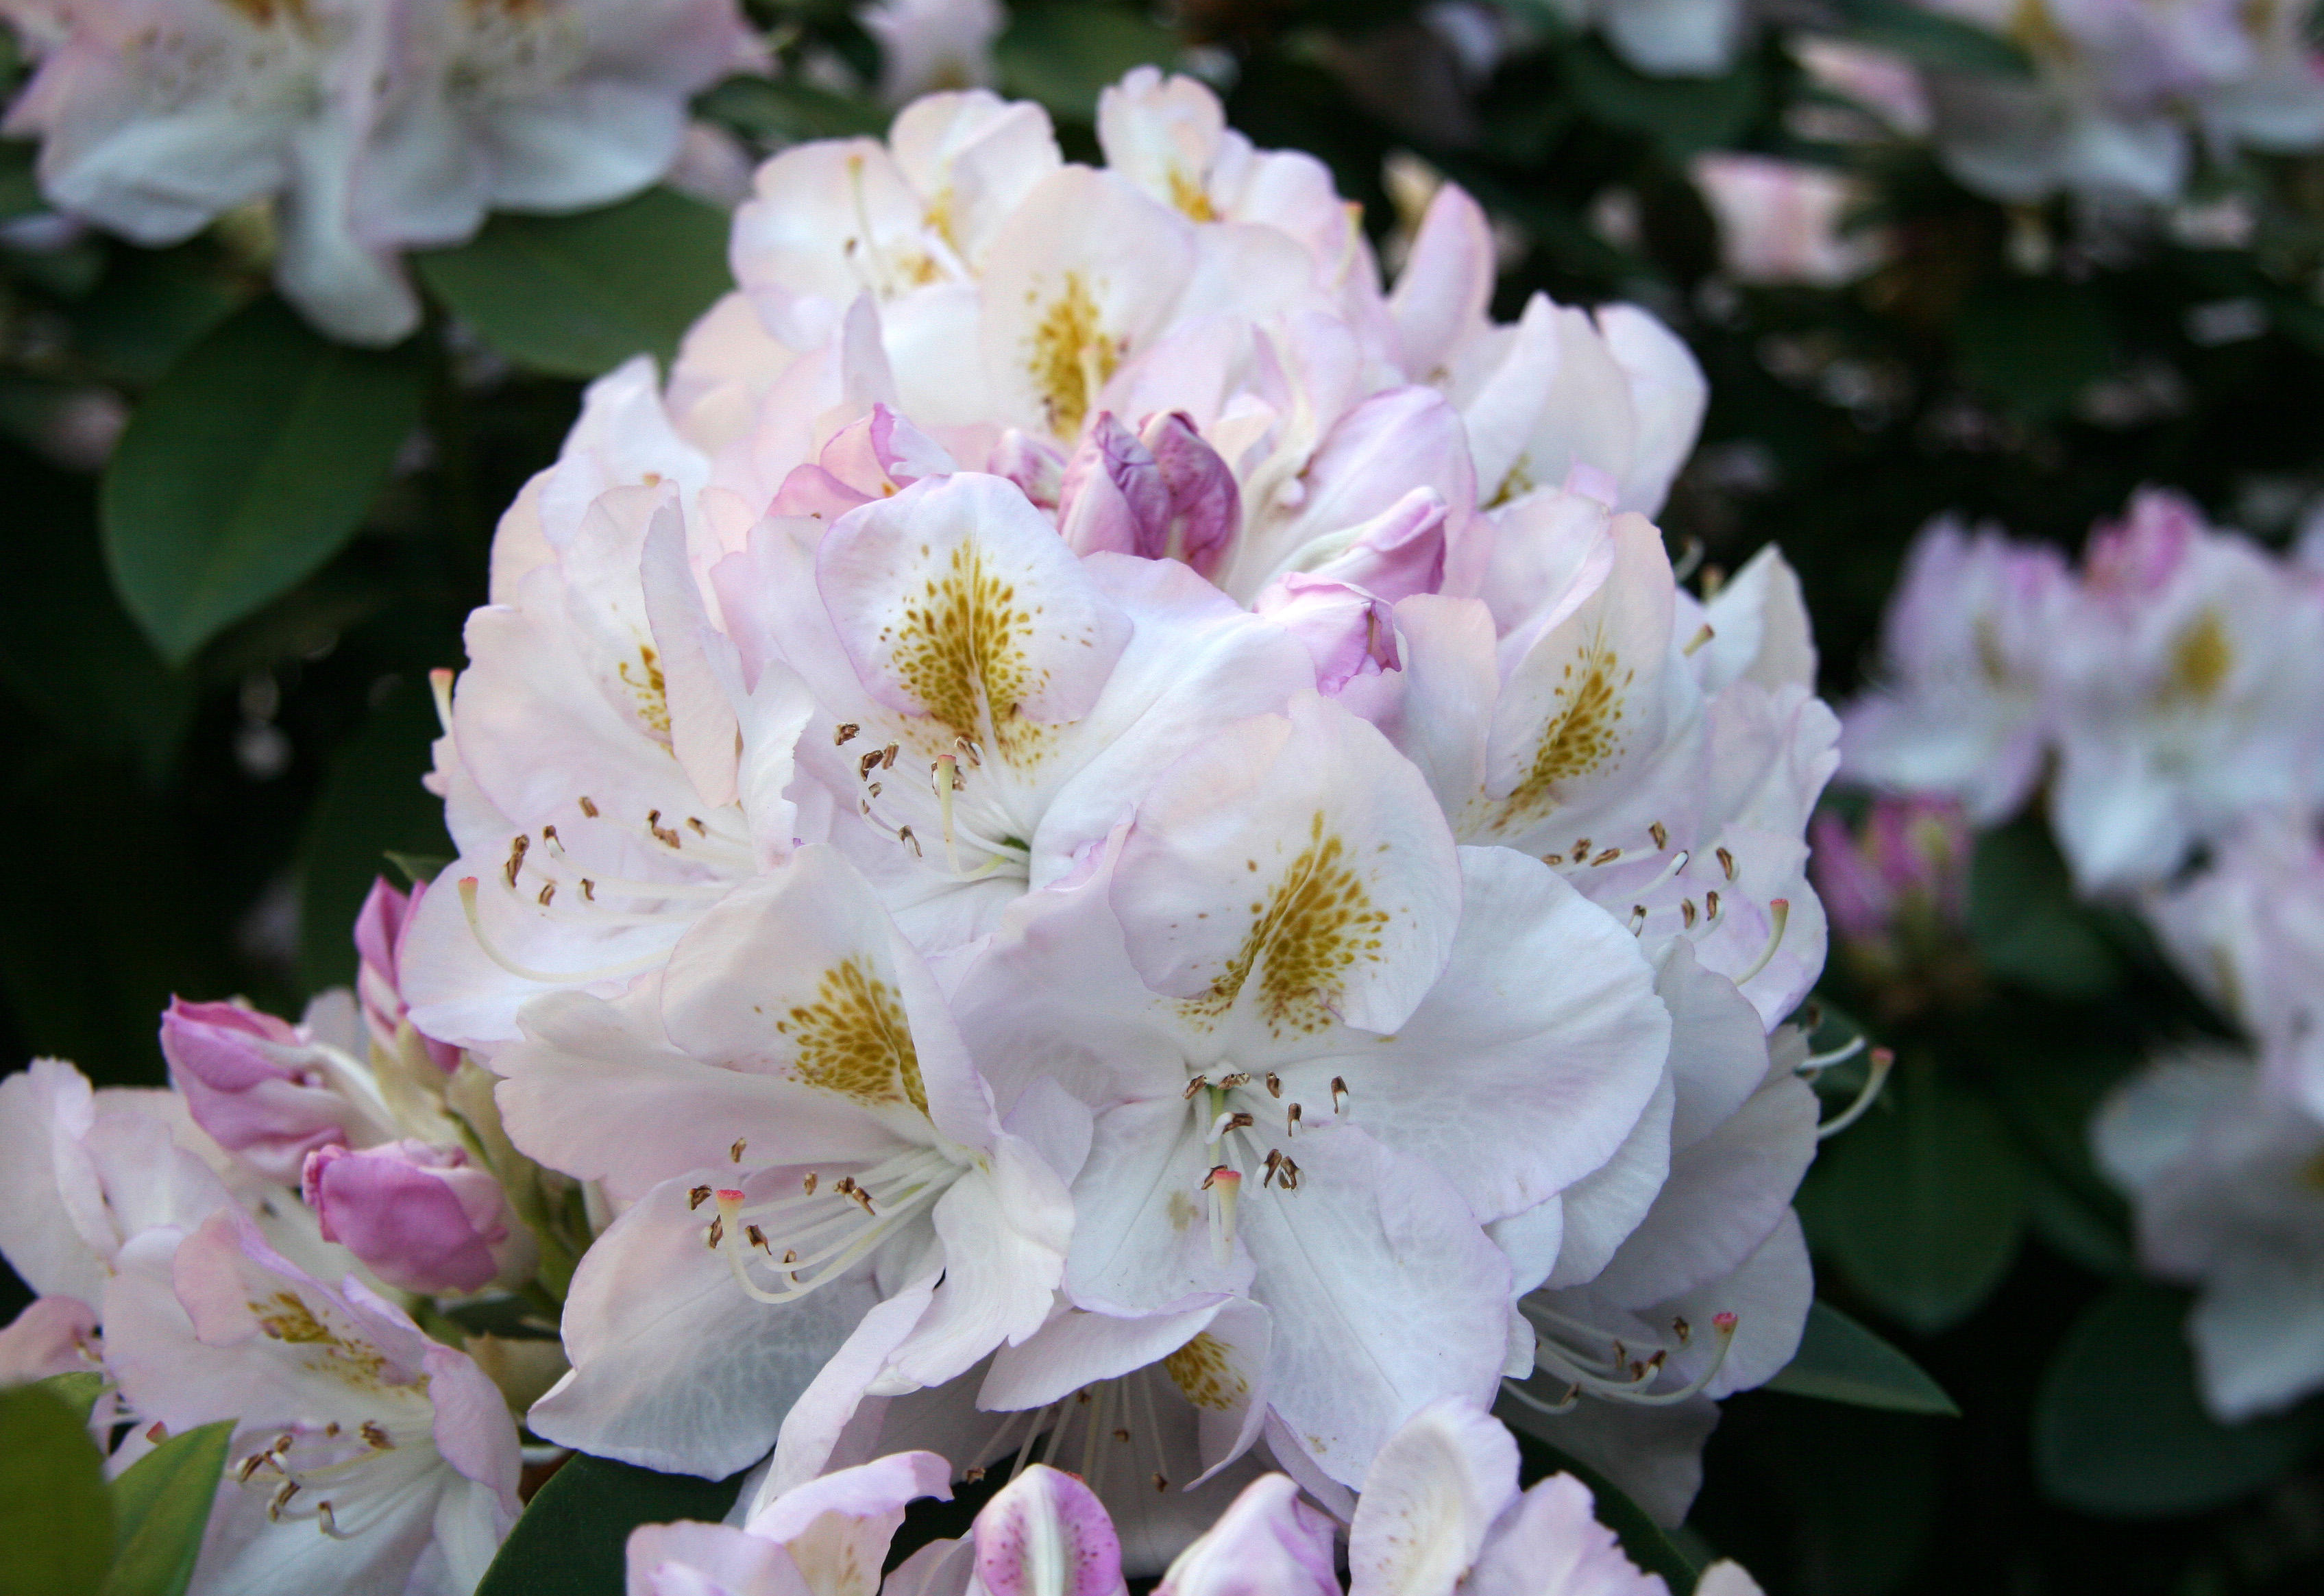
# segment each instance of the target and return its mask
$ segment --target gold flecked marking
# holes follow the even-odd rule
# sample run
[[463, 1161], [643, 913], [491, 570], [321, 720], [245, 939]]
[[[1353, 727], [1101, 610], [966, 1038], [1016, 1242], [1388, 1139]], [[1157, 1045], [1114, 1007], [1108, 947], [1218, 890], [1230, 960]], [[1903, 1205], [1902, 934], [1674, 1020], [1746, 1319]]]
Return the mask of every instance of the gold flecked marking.
[[1033, 665], [1026, 647], [1038, 615], [1037, 607], [1019, 600], [1014, 581], [986, 567], [979, 547], [973, 541], [954, 546], [943, 568], [925, 580], [919, 602], [908, 603], [900, 618], [880, 633], [904, 686], [942, 728], [941, 742], [948, 747], [962, 738], [982, 743], [988, 716], [992, 741], [1011, 761], [1021, 762], [1034, 752], [1042, 730], [1019, 714], [1019, 704], [1041, 690], [1047, 677]]
[[1496, 509], [1530, 492], [1537, 485], [1530, 474], [1530, 455], [1520, 454], [1508, 468], [1483, 509]]
[[1255, 973], [1258, 980], [1258, 1010], [1276, 1035], [1312, 1033], [1333, 1023], [1350, 971], [1360, 960], [1378, 960], [1388, 914], [1373, 904], [1360, 874], [1346, 862], [1346, 847], [1340, 836], [1326, 834], [1324, 815], [1319, 810], [1311, 821], [1310, 844], [1296, 857], [1265, 899], [1251, 902], [1252, 927], [1243, 944], [1207, 992], [1187, 1001], [1194, 1015], [1216, 1017], [1232, 1008]]
[[1098, 391], [1117, 368], [1123, 352], [1120, 342], [1107, 337], [1102, 325], [1098, 303], [1079, 272], [1066, 272], [1059, 292], [1048, 303], [1028, 340], [1028, 370], [1042, 400], [1051, 432], [1064, 438], [1077, 434], [1096, 399]]
[[1226, 1346], [1204, 1331], [1161, 1361], [1165, 1371], [1193, 1406], [1209, 1410], [1223, 1411], [1238, 1406], [1248, 1396], [1248, 1384], [1231, 1365]]
[[649, 729], [659, 735], [669, 736], [671, 723], [665, 676], [659, 665], [658, 652], [652, 646], [641, 644], [635, 675], [631, 661], [623, 660], [618, 668], [618, 676], [637, 700], [640, 717]]
[[2166, 696], [2201, 703], [2213, 697], [2226, 681], [2234, 666], [2234, 650], [2217, 611], [2208, 610], [2181, 631], [2172, 642]]
[[[378, 1389], [387, 1385], [385, 1356], [369, 1343], [347, 1339], [324, 1322], [301, 1296], [285, 1288], [247, 1305], [263, 1334], [287, 1345], [312, 1348], [315, 1352], [305, 1360], [309, 1368], [357, 1388]], [[424, 1376], [417, 1384], [424, 1389]]]
[[[1614, 757], [1620, 748], [1619, 725], [1624, 715], [1623, 694], [1635, 674], [1622, 668], [1618, 656], [1593, 641], [1564, 666], [1551, 711], [1526, 774], [1503, 802], [1499, 820], [1503, 826], [1547, 814], [1558, 801], [1560, 786], [1587, 775]], [[1588, 850], [1577, 847], [1577, 858]]]
[[1197, 224], [1218, 221], [1218, 215], [1204, 188], [1177, 166], [1173, 165], [1168, 173], [1167, 182], [1171, 204]]
[[790, 1069], [796, 1080], [870, 1107], [908, 1102], [924, 1116], [928, 1109], [910, 1030], [898, 992], [850, 957], [825, 973], [814, 1000], [793, 1007], [774, 1029], [792, 1040], [798, 1050]]

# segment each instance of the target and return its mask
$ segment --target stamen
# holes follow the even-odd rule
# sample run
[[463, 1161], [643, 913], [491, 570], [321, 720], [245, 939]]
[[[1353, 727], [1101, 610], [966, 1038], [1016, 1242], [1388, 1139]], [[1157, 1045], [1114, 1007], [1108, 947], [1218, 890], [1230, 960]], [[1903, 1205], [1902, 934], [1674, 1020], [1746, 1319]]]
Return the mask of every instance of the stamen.
[[835, 746], [843, 745], [858, 734], [861, 730], [860, 724], [853, 723], [841, 723], [835, 727], [834, 739]]
[[931, 778], [941, 819], [947, 866], [954, 875], [961, 873], [954, 815], [954, 792], [963, 785], [955, 756], [940, 755], [931, 765]]
[[495, 946], [484, 928], [477, 903], [478, 881], [473, 876], [460, 880], [457, 888], [466, 918], [482, 951], [497, 965], [521, 979], [543, 983], [559, 985], [617, 978], [640, 973], [664, 962], [667, 954], [659, 951], [583, 970], [559, 973], [539, 970], [512, 960]]
[[442, 734], [448, 737], [452, 734], [453, 690], [455, 672], [447, 667], [429, 670], [429, 685]]
[[1799, 1066], [1799, 1074], [1814, 1075], [1834, 1065], [1849, 1059], [1864, 1050], [1868, 1045], [1868, 1038], [1860, 1033], [1840, 1047], [1823, 1053], [1812, 1053]]
[[1775, 957], [1784, 937], [1788, 921], [1789, 904], [1786, 899], [1770, 899], [1768, 907], [1772, 925], [1770, 936], [1766, 944], [1748, 971], [1734, 979], [1734, 983], [1738, 988], [1760, 973]]
[[1647, 912], [1644, 905], [1634, 904], [1628, 920], [1628, 931], [1635, 936], [1641, 936], [1647, 918]]
[[1871, 1049], [1867, 1082], [1855, 1100], [1838, 1115], [1819, 1124], [1817, 1133], [1820, 1140], [1837, 1134], [1849, 1127], [1866, 1112], [1877, 1099], [1894, 1065], [1894, 1051], [1885, 1047]]
[[590, 798], [583, 794], [578, 799], [578, 806], [586, 816], [593, 819], [599, 816], [600, 811]]
[[1334, 1115], [1339, 1116], [1344, 1112], [1345, 1104], [1351, 1094], [1342, 1077], [1334, 1075], [1330, 1084]]
[[1286, 1137], [1295, 1136], [1303, 1121], [1303, 1105], [1295, 1101], [1286, 1107]]
[[1188, 1083], [1183, 1094], [1184, 1100], [1191, 1102], [1196, 1094], [1206, 1088], [1209, 1084], [1205, 1076], [1198, 1075]]
[[1222, 1266], [1231, 1261], [1235, 1233], [1236, 1208], [1241, 1177], [1239, 1172], [1228, 1166], [1221, 1165], [1213, 1167], [1204, 1178], [1200, 1189], [1212, 1192], [1211, 1225], [1214, 1260]]
[[1589, 862], [1592, 867], [1601, 866], [1621, 858], [1622, 850], [1618, 847], [1613, 847], [1602, 851]]
[[1690, 658], [1702, 647], [1713, 640], [1715, 633], [1713, 628], [1706, 622], [1683, 649], [1683, 653]]
[[711, 1186], [705, 1185], [693, 1187], [689, 1192], [689, 1211], [698, 1210], [702, 1204], [709, 1199], [713, 1190]]
[[1281, 1083], [1279, 1075], [1273, 1072], [1268, 1072], [1265, 1077], [1265, 1086], [1270, 1097], [1279, 1099], [1281, 1095]]
[[1658, 820], [1650, 823], [1647, 829], [1658, 852], [1666, 848], [1668, 844], [1668, 829]]
[[738, 1138], [730, 1147], [730, 1158], [732, 1162], [739, 1165], [742, 1161], [747, 1144], [747, 1138]]
[[1714, 854], [1720, 863], [1726, 880], [1732, 883], [1737, 878], [1737, 870], [1732, 853], [1729, 849], [1722, 845], [1714, 848]]
[[1670, 857], [1658, 875], [1641, 890], [1641, 897], [1650, 895], [1683, 870], [1690, 861], [1691, 853], [1688, 850], [1680, 850]]

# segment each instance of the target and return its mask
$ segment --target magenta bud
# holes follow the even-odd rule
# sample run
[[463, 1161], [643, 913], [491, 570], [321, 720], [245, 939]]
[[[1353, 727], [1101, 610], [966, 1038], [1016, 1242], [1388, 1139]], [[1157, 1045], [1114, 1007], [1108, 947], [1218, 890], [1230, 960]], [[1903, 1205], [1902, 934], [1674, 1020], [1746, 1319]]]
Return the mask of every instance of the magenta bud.
[[492, 1174], [470, 1164], [464, 1149], [407, 1139], [359, 1151], [333, 1144], [308, 1155], [300, 1179], [305, 1201], [319, 1220], [323, 1239], [345, 1245], [385, 1283], [424, 1294], [474, 1293], [499, 1279], [508, 1284], [530, 1272], [533, 1252], [530, 1236], [511, 1222], [504, 1194]]
[[1149, 416], [1141, 429], [1140, 439], [1154, 459], [1168, 494], [1169, 509], [1161, 553], [1180, 559], [1208, 578], [1223, 564], [1240, 529], [1240, 489], [1231, 466], [1201, 436], [1185, 412], [1174, 411]]
[[978, 1513], [973, 1527], [975, 1581], [989, 1596], [1116, 1596], [1123, 1588], [1120, 1542], [1108, 1513], [1097, 1497], [1078, 1478], [1037, 1463], [1020, 1473]]
[[189, 1003], [174, 996], [162, 1018], [159, 1040], [173, 1078], [197, 1123], [224, 1148], [265, 1177], [287, 1185], [296, 1182], [308, 1154], [317, 1148], [350, 1139], [348, 1104], [330, 1084], [322, 1051], [282, 1019], [228, 1002]]
[[1108, 551], [1157, 558], [1166, 553], [1171, 514], [1170, 493], [1152, 452], [1110, 412], [1101, 412], [1064, 468], [1059, 487], [1058, 528], [1068, 545], [1080, 554]]
[[1315, 662], [1318, 692], [1336, 697], [1351, 679], [1400, 668], [1392, 605], [1361, 588], [1323, 576], [1294, 572], [1275, 578], [1254, 599], [1252, 609], [1293, 633], [1307, 647]]
[[[417, 881], [408, 897], [383, 878], [376, 880], [359, 913], [354, 934], [359, 958], [357, 990], [367, 1029], [375, 1045], [392, 1052], [408, 1011], [400, 990], [400, 957], [401, 942], [428, 887]], [[455, 1046], [420, 1038], [429, 1058], [447, 1073], [457, 1068], [460, 1050]]]
[[1065, 458], [1054, 447], [1011, 427], [1004, 431], [987, 461], [989, 472], [1014, 482], [1031, 503], [1046, 510], [1056, 510], [1059, 503]]

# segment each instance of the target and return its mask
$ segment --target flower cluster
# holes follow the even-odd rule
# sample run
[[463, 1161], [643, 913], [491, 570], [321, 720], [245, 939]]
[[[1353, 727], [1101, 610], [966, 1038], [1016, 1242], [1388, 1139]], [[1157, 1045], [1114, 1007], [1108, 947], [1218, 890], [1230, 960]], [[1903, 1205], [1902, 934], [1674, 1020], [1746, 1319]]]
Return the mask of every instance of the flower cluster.
[[727, 72], [760, 60], [734, 0], [426, 0], [388, 5], [367, 0], [6, 0], [0, 9], [41, 63], [7, 116], [7, 133], [41, 138], [41, 190], [57, 208], [150, 246], [179, 242], [237, 207], [271, 201], [279, 241], [275, 273], [281, 293], [332, 336], [368, 345], [395, 343], [419, 325], [420, 304], [396, 262], [401, 251], [461, 243], [495, 209], [560, 212], [597, 206], [641, 189], [670, 170], [686, 134], [687, 98]]
[[[671, 1531], [635, 1578], [699, 1555], [748, 1584], [853, 1501], [883, 1540], [903, 1499], [1032, 1459], [1069, 1458], [1114, 1528], [1007, 1529], [1058, 1506], [1056, 1476], [1024, 1475], [973, 1554], [990, 1591], [1011, 1545], [1117, 1545], [1120, 1573], [1189, 1568], [1221, 1509], [1329, 1582], [1315, 1519], [1269, 1462], [1368, 1545], [1365, 1513], [1413, 1416], [1451, 1403], [1477, 1500], [1443, 1579], [1358, 1589], [1449, 1589], [1506, 1506], [1506, 1561], [1583, 1511], [1571, 1488], [1512, 1506], [1505, 1436], [1475, 1415], [1499, 1396], [1668, 1522], [1683, 1517], [1719, 1398], [1770, 1379], [1795, 1352], [1813, 1287], [1792, 1200], [1819, 1131], [1794, 1011], [1822, 967], [1824, 920], [1804, 874], [1808, 816], [1840, 756], [1795, 578], [1770, 549], [1702, 599], [1679, 587], [1651, 514], [1692, 443], [1704, 383], [1682, 343], [1643, 310], [1531, 302], [1513, 325], [1490, 319], [1491, 235], [1465, 194], [1440, 192], [1391, 291], [1321, 165], [1242, 141], [1201, 85], [1139, 69], [1100, 102], [1101, 169], [1065, 162], [1041, 111], [973, 90], [916, 101], [888, 137], [802, 144], [768, 162], [733, 226], [735, 290], [690, 332], [665, 386], [641, 360], [594, 384], [561, 457], [507, 512], [458, 679], [441, 673], [434, 777], [460, 857], [407, 904], [383, 892], [363, 921], [368, 1065], [333, 1027], [355, 1004], [291, 1025], [224, 1003], [174, 1006], [163, 1038], [191, 1119], [346, 1273], [345, 1313], [385, 1316], [391, 1290], [435, 1323], [475, 1293], [561, 1299], [565, 1370], [524, 1421], [545, 1442], [712, 1479], [756, 1465], [749, 1542]], [[218, 1294], [180, 1262], [175, 1289], [199, 1315]], [[289, 1447], [253, 1463], [316, 1496]]]
[[[929, 1542], [881, 1579], [877, 1571], [909, 1502], [951, 1495], [947, 1462], [930, 1452], [904, 1452], [841, 1470], [749, 1505], [741, 1527], [684, 1522], [638, 1528], [628, 1542], [629, 1596], [688, 1596], [712, 1590], [735, 1596], [787, 1596], [802, 1589], [848, 1596], [1115, 1596], [1125, 1590], [1122, 1537], [1102, 1502], [1081, 1478], [1046, 1464], [1031, 1464], [979, 1510], [968, 1537]], [[1447, 1400], [1423, 1407], [1389, 1439], [1371, 1463], [1349, 1531], [1347, 1596], [1452, 1596], [1452, 1592], [1524, 1592], [1526, 1596], [1662, 1596], [1665, 1580], [1639, 1571], [1592, 1515], [1591, 1492], [1571, 1474], [1557, 1474], [1520, 1493], [1517, 1449], [1508, 1431], [1479, 1410]], [[1274, 1472], [1255, 1479], [1173, 1560], [1156, 1589], [1168, 1596], [1341, 1596], [1331, 1519], [1303, 1499], [1291, 1478]], [[1703, 1596], [1759, 1596], [1757, 1584], [1732, 1561], [1706, 1568], [1693, 1588]]]
[[2109, 1103], [2094, 1132], [2101, 1165], [2137, 1202], [2142, 1254], [2155, 1273], [2207, 1287], [2190, 1324], [2209, 1399], [2223, 1418], [2241, 1418], [2324, 1387], [2315, 1265], [2324, 1255], [2324, 1200], [2313, 1177], [2324, 1132], [2324, 1065], [2318, 1000], [2324, 974], [2324, 583], [2312, 565], [2209, 526], [2183, 498], [2151, 489], [2137, 495], [2122, 522], [2095, 530], [2076, 573], [2052, 550], [1939, 522], [1914, 548], [1888, 619], [1885, 684], [1848, 712], [1843, 746], [1849, 773], [1886, 789], [1959, 803], [1978, 826], [2004, 821], [2046, 781], [2050, 826], [2081, 890], [2112, 896], [2143, 914], [2181, 973], [2249, 1038], [2256, 1058], [2212, 1048], [2169, 1058]]

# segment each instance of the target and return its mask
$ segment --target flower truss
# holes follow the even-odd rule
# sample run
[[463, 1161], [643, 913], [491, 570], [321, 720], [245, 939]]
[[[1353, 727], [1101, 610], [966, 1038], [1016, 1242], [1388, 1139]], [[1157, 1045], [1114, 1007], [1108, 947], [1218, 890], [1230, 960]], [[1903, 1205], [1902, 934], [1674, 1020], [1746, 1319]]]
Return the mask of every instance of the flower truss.
[[1863, 856], [1827, 848], [1823, 874], [1852, 952], [1893, 957], [1917, 916], [1921, 945], [1961, 927], [1957, 863], [1969, 844], [1963, 825], [2003, 822], [2044, 786], [2050, 826], [2080, 888], [2143, 915], [2182, 976], [2250, 1040], [2249, 1054], [2218, 1048], [2164, 1056], [2103, 1106], [2092, 1131], [2099, 1165], [2134, 1202], [2142, 1258], [2153, 1273], [2201, 1288], [2189, 1327], [2207, 1402], [2224, 1421], [2281, 1407], [2324, 1386], [2317, 1347], [2318, 1145], [2324, 1137], [2324, 1065], [2317, 993], [2324, 985], [2324, 586], [2310, 561], [2273, 555], [2236, 533], [2212, 529], [2177, 494], [2146, 490], [2121, 522], [2096, 530], [2075, 572], [2052, 550], [1940, 521], [1922, 535], [1890, 612], [1881, 686], [1848, 712], [1843, 744], [1847, 773], [1891, 795], [1877, 800]]
[[418, 326], [421, 307], [395, 260], [401, 250], [464, 241], [493, 208], [564, 212], [603, 204], [642, 189], [671, 168], [686, 134], [687, 98], [727, 71], [758, 59], [733, 0], [8, 0], [0, 9], [41, 60], [39, 69], [8, 114], [6, 131], [42, 140], [37, 175], [53, 206], [150, 246], [179, 242], [233, 208], [271, 201], [280, 238], [276, 281], [287, 299], [332, 336], [362, 344], [393, 344]]
[[[179, 1093], [109, 1109], [40, 1108], [0, 1150], [25, 1195], [5, 1244], [51, 1296], [20, 1356], [100, 1359], [133, 1413], [207, 1414], [230, 1386], [170, 1361], [281, 1286], [397, 1393], [393, 1436], [418, 1435], [432, 1398], [438, 1469], [393, 1499], [459, 1503], [393, 1544], [452, 1584], [473, 1574], [483, 1426], [508, 1444], [511, 1411], [424, 1361], [489, 1373], [541, 1442], [712, 1479], [753, 1468], [736, 1529], [674, 1526], [632, 1545], [634, 1589], [837, 1589], [814, 1569], [873, 1567], [905, 1500], [1009, 1471], [973, 1542], [899, 1570], [895, 1589], [1109, 1590], [1147, 1573], [1209, 1590], [1254, 1545], [1334, 1591], [1328, 1520], [1350, 1523], [1356, 1591], [1644, 1590], [1567, 1480], [1518, 1499], [1496, 1398], [1671, 1523], [1684, 1516], [1719, 1397], [1767, 1380], [1794, 1352], [1813, 1289], [1792, 1200], [1820, 1131], [1794, 1012], [1822, 967], [1825, 920], [1805, 873], [1808, 816], [1840, 756], [1795, 578], [1772, 549], [1702, 597], [1680, 588], [1651, 516], [1692, 444], [1705, 385], [1682, 343], [1642, 309], [1532, 302], [1498, 324], [1483, 213], [1453, 188], [1437, 196], [1392, 289], [1318, 162], [1249, 145], [1201, 85], [1140, 69], [1102, 99], [1102, 168], [1065, 162], [1043, 113], [973, 89], [913, 102], [887, 138], [805, 143], [770, 161], [734, 222], [735, 290], [690, 332], [666, 383], [641, 360], [595, 383], [561, 457], [508, 510], [461, 674], [441, 673], [434, 775], [460, 858], [408, 900], [382, 888], [358, 926], [364, 981], [293, 1024], [229, 1003], [175, 1003], [162, 1030]], [[186, 1194], [112, 1193], [88, 1139], [116, 1121], [180, 1150]], [[561, 1315], [561, 1347], [475, 1333], [469, 1358], [409, 1340], [397, 1305], [447, 1336], [493, 1305]], [[297, 1450], [271, 1457], [282, 1512], [390, 1473]], [[327, 1536], [393, 1516], [337, 1493]], [[116, 1302], [135, 1301], [137, 1365], [116, 1367]], [[312, 1408], [345, 1451], [349, 1418]]]

